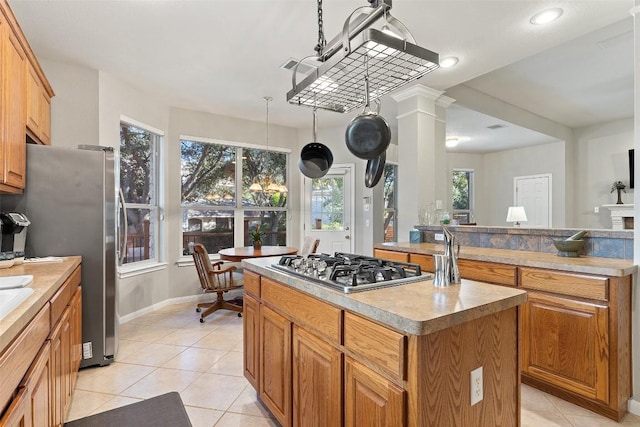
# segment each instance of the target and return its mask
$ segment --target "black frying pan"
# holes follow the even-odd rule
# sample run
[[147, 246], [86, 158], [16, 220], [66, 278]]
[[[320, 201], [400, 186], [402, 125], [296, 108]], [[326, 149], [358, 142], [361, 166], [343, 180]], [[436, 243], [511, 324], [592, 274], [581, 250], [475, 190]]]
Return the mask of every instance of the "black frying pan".
[[379, 181], [383, 174], [385, 166], [386, 160], [386, 151], [383, 151], [381, 155], [374, 159], [368, 159], [365, 174], [365, 183], [366, 187], [371, 188], [375, 187]]
[[308, 178], [321, 178], [328, 172], [332, 165], [333, 161], [333, 156], [331, 150], [323, 144], [317, 141], [316, 116], [316, 110], [314, 107], [313, 114], [313, 141], [307, 144], [302, 148], [298, 165], [301, 172]]
[[385, 119], [377, 113], [370, 109], [368, 77], [365, 76], [365, 106], [363, 112], [352, 120], [347, 127], [345, 134], [345, 139], [347, 147], [351, 153], [360, 158], [368, 160], [377, 158], [386, 150], [390, 143], [391, 139], [391, 131], [389, 126]]

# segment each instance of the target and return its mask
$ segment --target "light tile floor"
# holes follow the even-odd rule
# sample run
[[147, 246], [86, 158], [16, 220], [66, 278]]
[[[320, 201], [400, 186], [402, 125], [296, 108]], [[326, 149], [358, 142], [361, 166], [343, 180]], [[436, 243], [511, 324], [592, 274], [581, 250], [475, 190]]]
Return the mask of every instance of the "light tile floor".
[[[208, 317], [205, 323], [201, 325], [193, 303], [184, 303], [166, 307], [121, 325], [119, 351], [115, 362], [106, 367], [88, 368], [80, 371], [67, 421], [111, 409], [171, 391], [179, 392], [194, 427], [257, 427], [278, 425], [258, 401], [254, 390], [243, 376], [242, 355], [242, 320], [236, 313], [222, 310]], [[640, 417], [629, 413], [620, 424], [530, 387], [522, 385], [522, 427], [602, 427], [622, 425], [640, 427]]]

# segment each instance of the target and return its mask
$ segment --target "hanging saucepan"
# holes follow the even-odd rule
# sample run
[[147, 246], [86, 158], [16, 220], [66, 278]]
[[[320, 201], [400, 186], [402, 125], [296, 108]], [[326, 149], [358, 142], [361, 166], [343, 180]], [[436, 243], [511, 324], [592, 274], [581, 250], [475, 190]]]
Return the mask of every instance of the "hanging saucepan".
[[374, 159], [368, 159], [365, 174], [365, 184], [367, 188], [372, 188], [376, 186], [383, 174], [385, 166], [386, 160], [386, 151], [382, 151], [384, 152], [378, 157]]
[[370, 109], [368, 76], [365, 76], [365, 106], [363, 112], [352, 120], [347, 127], [345, 134], [345, 138], [347, 147], [351, 153], [360, 158], [368, 160], [377, 158], [386, 150], [390, 143], [391, 139], [391, 131], [389, 125], [383, 117]]
[[298, 165], [300, 170], [306, 177], [313, 178], [321, 178], [328, 172], [332, 165], [333, 161], [333, 155], [329, 148], [323, 144], [317, 141], [316, 116], [316, 108], [313, 109], [313, 141], [307, 144], [302, 148]]

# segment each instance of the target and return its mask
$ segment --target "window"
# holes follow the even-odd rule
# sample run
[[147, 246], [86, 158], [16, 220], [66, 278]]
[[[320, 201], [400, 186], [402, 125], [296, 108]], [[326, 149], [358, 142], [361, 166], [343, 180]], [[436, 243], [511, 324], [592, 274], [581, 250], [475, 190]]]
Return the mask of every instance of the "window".
[[250, 191], [252, 184], [259, 183], [266, 190], [266, 181], [270, 180], [286, 187], [286, 177], [288, 154], [219, 141], [187, 139], [182, 139], [181, 144], [181, 202], [183, 217], [183, 255], [188, 255], [188, 244], [191, 242], [204, 244], [210, 254], [215, 254], [221, 249], [237, 246], [251, 246], [249, 232], [257, 226], [266, 232], [263, 238], [263, 245], [286, 245], [287, 235], [287, 192]]
[[474, 174], [473, 170], [453, 170], [453, 186], [452, 193], [453, 219], [458, 221], [461, 224], [473, 223], [475, 222], [473, 214], [473, 180]]
[[159, 170], [160, 148], [162, 136], [160, 131], [151, 131], [138, 124], [134, 125], [123, 121], [120, 125], [120, 159], [119, 164], [120, 186], [124, 199], [123, 223], [118, 225], [126, 228], [126, 248], [123, 259], [124, 264], [153, 261], [157, 262], [159, 258], [160, 239], [159, 214], [159, 189], [160, 177]]
[[384, 170], [384, 185], [383, 189], [384, 199], [384, 242], [388, 242], [397, 241], [397, 227], [395, 227], [395, 221], [397, 217], [397, 178], [398, 166], [387, 163]]
[[312, 179], [311, 206], [312, 230], [328, 230], [339, 231], [345, 229], [344, 200], [344, 176], [328, 176], [320, 178]]

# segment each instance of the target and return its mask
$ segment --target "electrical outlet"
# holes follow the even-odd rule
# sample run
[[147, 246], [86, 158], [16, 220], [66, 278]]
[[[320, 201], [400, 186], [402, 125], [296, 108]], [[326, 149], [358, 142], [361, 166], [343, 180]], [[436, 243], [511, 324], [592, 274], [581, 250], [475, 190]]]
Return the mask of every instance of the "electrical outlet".
[[92, 344], [92, 342], [86, 342], [82, 344], [83, 350], [83, 358], [85, 359], [89, 359], [93, 357]]
[[599, 213], [599, 207], [597, 206], [595, 207], [594, 208], [594, 213]]
[[470, 372], [470, 402], [471, 406], [475, 405], [483, 399], [483, 370], [482, 366]]
[[434, 238], [437, 241], [444, 241], [444, 233], [435, 233]]
[[442, 200], [436, 200], [436, 209], [441, 210], [443, 208], [443, 204]]

